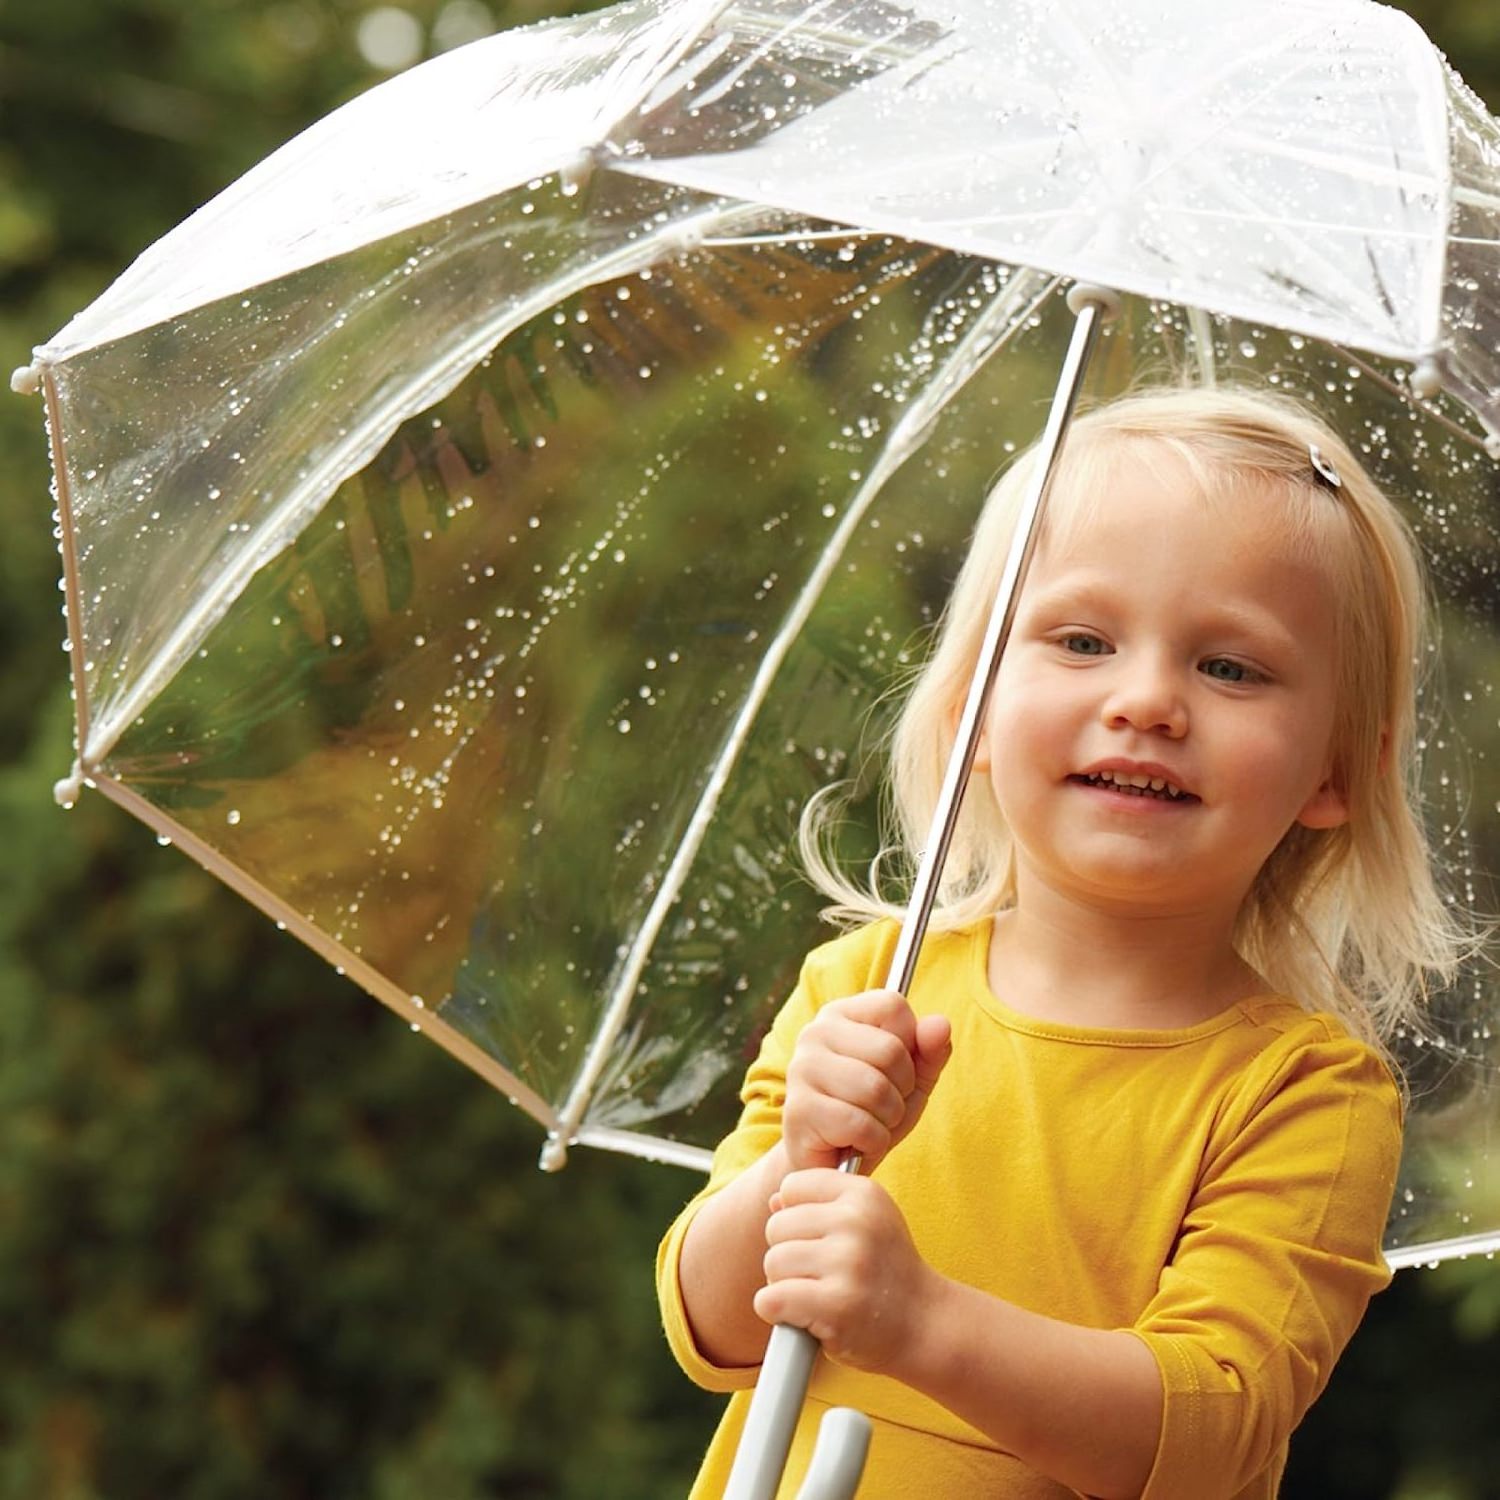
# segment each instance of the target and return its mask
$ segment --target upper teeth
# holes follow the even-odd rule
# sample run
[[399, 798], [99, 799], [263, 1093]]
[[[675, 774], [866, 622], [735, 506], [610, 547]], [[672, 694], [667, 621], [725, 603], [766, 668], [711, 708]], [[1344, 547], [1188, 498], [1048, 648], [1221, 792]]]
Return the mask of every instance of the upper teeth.
[[1180, 797], [1184, 795], [1181, 789], [1164, 778], [1112, 770], [1104, 770], [1089, 774], [1087, 779], [1096, 783], [1109, 783], [1119, 787], [1127, 787], [1155, 792], [1163, 792], [1172, 797]]

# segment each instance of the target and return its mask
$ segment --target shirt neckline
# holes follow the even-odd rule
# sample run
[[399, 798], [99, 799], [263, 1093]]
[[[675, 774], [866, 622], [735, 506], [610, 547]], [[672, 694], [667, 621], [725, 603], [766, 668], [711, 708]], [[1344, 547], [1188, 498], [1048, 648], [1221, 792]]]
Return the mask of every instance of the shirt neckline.
[[1187, 1027], [1135, 1028], [1095, 1027], [1034, 1017], [1007, 1005], [989, 986], [988, 955], [994, 916], [979, 920], [970, 928], [967, 961], [972, 986], [983, 1008], [1007, 1029], [1045, 1039], [1087, 1044], [1145, 1048], [1177, 1046], [1210, 1037], [1243, 1023], [1250, 1008], [1270, 1001], [1283, 1005], [1291, 1003], [1281, 996], [1263, 992], [1236, 1002], [1217, 1014]]

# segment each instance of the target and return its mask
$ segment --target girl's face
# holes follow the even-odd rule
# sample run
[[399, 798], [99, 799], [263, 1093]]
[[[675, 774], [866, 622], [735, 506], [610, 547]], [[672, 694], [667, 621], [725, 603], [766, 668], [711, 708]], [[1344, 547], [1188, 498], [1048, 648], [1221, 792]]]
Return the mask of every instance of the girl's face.
[[1213, 912], [1231, 921], [1262, 864], [1294, 822], [1328, 828], [1346, 819], [1345, 798], [1329, 781], [1336, 669], [1331, 581], [1318, 563], [1293, 546], [1280, 495], [1258, 487], [1206, 500], [1174, 463], [1150, 466], [1124, 452], [1110, 468], [1110, 492], [1092, 498], [1089, 514], [1040, 542], [996, 683], [980, 758], [1015, 840], [1018, 899], [1036, 883], [1100, 909], [1163, 915]]

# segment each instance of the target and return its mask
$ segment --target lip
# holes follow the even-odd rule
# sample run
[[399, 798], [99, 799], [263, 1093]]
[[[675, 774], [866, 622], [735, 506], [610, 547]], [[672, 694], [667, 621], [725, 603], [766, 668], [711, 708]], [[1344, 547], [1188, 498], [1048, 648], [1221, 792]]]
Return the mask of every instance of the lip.
[[[1085, 778], [1107, 772], [1161, 779], [1175, 787], [1183, 794], [1181, 798], [1170, 802], [1156, 802], [1156, 806], [1182, 806], [1192, 803], [1199, 803], [1201, 799], [1182, 778], [1181, 773], [1159, 763], [1139, 761], [1121, 758], [1110, 758], [1089, 764], [1082, 770], [1070, 774], [1068, 780], [1080, 784]], [[1155, 801], [1132, 796], [1133, 801]]]

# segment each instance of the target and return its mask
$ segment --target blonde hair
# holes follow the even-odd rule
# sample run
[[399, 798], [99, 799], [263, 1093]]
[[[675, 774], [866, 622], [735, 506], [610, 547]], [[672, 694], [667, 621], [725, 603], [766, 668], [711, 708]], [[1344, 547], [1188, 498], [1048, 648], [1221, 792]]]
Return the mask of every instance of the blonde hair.
[[[1313, 1010], [1332, 1010], [1353, 1033], [1378, 1046], [1420, 1017], [1430, 980], [1448, 980], [1477, 941], [1439, 891], [1420, 813], [1417, 774], [1417, 663], [1426, 661], [1427, 595], [1415, 543], [1398, 512], [1335, 433], [1301, 404], [1277, 394], [1224, 389], [1152, 389], [1121, 399], [1075, 419], [1053, 481], [1046, 527], [1080, 525], [1122, 448], [1147, 463], [1176, 460], [1202, 494], [1235, 496], [1247, 486], [1284, 495], [1293, 538], [1328, 568], [1336, 603], [1337, 696], [1332, 740], [1333, 780], [1348, 802], [1348, 822], [1325, 830], [1293, 825], [1263, 865], [1243, 903], [1235, 930], [1236, 949], [1274, 988]], [[917, 672], [890, 738], [886, 817], [889, 841], [861, 886], [841, 873], [823, 847], [840, 789], [816, 796], [804, 811], [799, 842], [811, 880], [835, 902], [827, 914], [848, 921], [902, 912], [881, 890], [892, 868], [903, 886], [913, 873], [933, 815], [956, 727], [1035, 454], [1028, 451], [1010, 467], [986, 503], [926, 661]], [[933, 912], [935, 930], [966, 926], [1014, 902], [1013, 842], [986, 777], [975, 776], [969, 786]], [[1314, 445], [1343, 481], [1336, 492], [1318, 478], [1309, 457]]]

